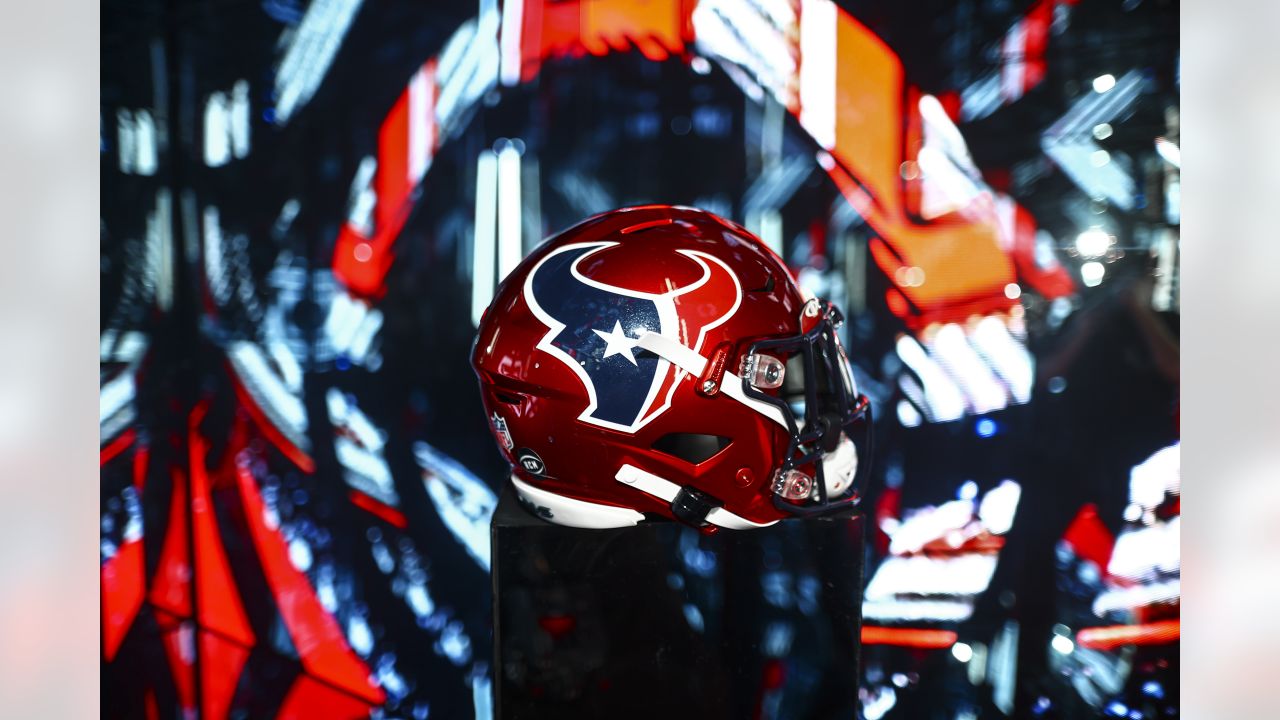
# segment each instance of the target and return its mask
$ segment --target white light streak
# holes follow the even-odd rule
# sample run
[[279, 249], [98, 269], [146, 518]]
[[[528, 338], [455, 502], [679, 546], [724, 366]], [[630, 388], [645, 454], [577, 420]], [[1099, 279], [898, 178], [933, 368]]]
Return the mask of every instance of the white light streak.
[[924, 404], [932, 422], [944, 422], [958, 419], [964, 416], [966, 403], [964, 394], [915, 339], [903, 334], [897, 341], [896, 349], [899, 356], [920, 378], [924, 386]]
[[503, 0], [500, 44], [501, 60], [500, 81], [505, 86], [513, 86], [519, 83], [521, 72], [522, 59], [523, 13], [524, 0]]
[[964, 500], [952, 500], [936, 507], [925, 508], [911, 514], [903, 520], [891, 538], [890, 552], [896, 556], [920, 551], [925, 545], [945, 535], [950, 531], [964, 529], [971, 521], [974, 514], [974, 505], [972, 501]]
[[256, 403], [276, 426], [294, 444], [304, 451], [309, 445], [305, 432], [308, 426], [308, 417], [302, 401], [288, 390], [281, 378], [272, 370], [266, 356], [257, 345], [249, 341], [234, 341], [226, 352], [236, 375], [242, 382], [246, 390]]
[[156, 134], [154, 121], [150, 112], [144, 108], [133, 112], [121, 108], [116, 114], [117, 124], [117, 155], [120, 171], [125, 174], [154, 175], [157, 164]]
[[125, 371], [120, 374], [100, 387], [100, 425], [105, 424], [107, 420], [129, 404], [135, 396], [136, 386], [133, 372]]
[[1116, 577], [1132, 581], [1140, 581], [1154, 579], [1158, 573], [1170, 574], [1180, 571], [1180, 516], [1176, 516], [1166, 522], [1157, 521], [1153, 525], [1126, 530], [1117, 537], [1107, 569], [1108, 573]]
[[954, 377], [966, 396], [971, 410], [977, 414], [983, 414], [1004, 408], [1009, 401], [1004, 387], [970, 344], [964, 332], [958, 324], [949, 323], [942, 326], [934, 336], [931, 345], [932, 353], [942, 367]]
[[361, 161], [357, 168], [349, 193], [348, 202], [347, 222], [363, 237], [371, 237], [374, 231], [372, 219], [377, 200], [377, 196], [372, 187], [372, 182], [377, 170], [377, 160], [372, 156], [366, 156]]
[[835, 4], [829, 0], [802, 0], [800, 20], [800, 43], [802, 60], [799, 67], [800, 124], [824, 149], [834, 148], [836, 129], [836, 43], [837, 13]]
[[435, 131], [434, 94], [434, 81], [427, 67], [423, 66], [412, 76], [408, 88], [408, 130], [409, 140], [408, 163], [408, 181], [410, 186], [416, 185], [430, 168], [433, 150], [432, 144]]
[[135, 154], [133, 166], [136, 173], [140, 175], [151, 176], [155, 174], [157, 163], [157, 153], [155, 124], [150, 112], [145, 109], [139, 109], [134, 116], [134, 128], [135, 137], [134, 142]]
[[498, 186], [497, 230], [498, 244], [498, 277], [501, 282], [519, 263], [523, 256], [522, 228], [521, 165], [520, 153], [514, 143], [509, 143], [497, 154]]
[[154, 292], [154, 296], [157, 306], [166, 313], [171, 307], [173, 302], [172, 209], [171, 195], [168, 189], [162, 188], [156, 192], [156, 206], [154, 212], [148, 214], [146, 228], [147, 263], [148, 270], [146, 282]]
[[902, 425], [909, 428], [916, 427], [922, 423], [923, 419], [918, 410], [908, 401], [904, 399], [899, 401], [896, 406], [897, 416]]
[[[739, 66], [784, 105], [792, 104], [790, 95], [797, 75], [797, 67], [791, 51], [788, 36], [795, 32], [794, 18], [787, 26], [776, 25], [771, 17], [759, 7], [748, 3], [729, 2], [725, 0], [705, 0], [697, 5], [692, 15], [698, 49], [709, 55]], [[834, 38], [834, 21], [831, 28]]]
[[225, 94], [216, 90], [206, 99], [203, 124], [204, 144], [204, 163], [210, 167], [219, 167], [225, 165], [232, 156], [229, 126], [230, 107]]
[[490, 568], [490, 543], [489, 524], [498, 499], [483, 482], [459, 463], [423, 442], [417, 442], [414, 446], [415, 458], [422, 469], [425, 486], [443, 522], [478, 564], [487, 572]]
[[494, 293], [495, 287], [495, 253], [497, 198], [497, 157], [492, 151], [482, 151], [477, 161], [477, 179], [474, 232], [473, 236], [472, 311], [472, 323], [477, 326]]
[[1176, 168], [1180, 168], [1180, 149], [1178, 145], [1162, 137], [1158, 137], [1155, 141], [1155, 147], [1159, 155]]
[[233, 86], [228, 107], [228, 128], [231, 151], [235, 158], [241, 159], [247, 156], [250, 150], [250, 122], [251, 112], [249, 96], [249, 84], [246, 80], [240, 79]]
[[276, 74], [275, 83], [276, 104], [275, 111], [275, 122], [282, 127], [309, 101], [322, 82], [363, 0], [313, 0], [300, 23], [294, 28], [285, 30], [288, 46]]
[[1094, 601], [1092, 607], [1093, 614], [1103, 618], [1107, 613], [1128, 611], [1162, 603], [1171, 603], [1180, 599], [1180, 577], [1165, 581], [1143, 584], [1134, 586], [1108, 589], [1100, 594]]
[[863, 617], [884, 621], [917, 622], [922, 621], [961, 622], [969, 618], [973, 611], [973, 602], [963, 600], [928, 600], [883, 599], [863, 601]]
[[231, 289], [226, 277], [227, 266], [223, 252], [223, 237], [220, 226], [219, 209], [211, 205], [205, 208], [202, 214], [202, 221], [204, 241], [204, 260], [206, 279], [215, 304], [223, 306], [230, 300]]
[[1130, 501], [1146, 509], [1154, 508], [1162, 503], [1167, 495], [1175, 495], [1180, 493], [1180, 442], [1160, 450], [1132, 469], [1130, 475]]
[[997, 535], [1003, 535], [1011, 529], [1015, 516], [1021, 493], [1020, 485], [1014, 481], [1005, 479], [997, 486], [986, 493], [981, 502], [978, 511], [979, 518], [986, 529], [991, 533]]
[[1001, 68], [1001, 97], [1006, 102], [1017, 100], [1023, 95], [1026, 65], [1024, 58], [1027, 52], [1026, 33], [1026, 21], [1020, 19], [1012, 26], [1003, 39], [1001, 51], [1004, 59]]

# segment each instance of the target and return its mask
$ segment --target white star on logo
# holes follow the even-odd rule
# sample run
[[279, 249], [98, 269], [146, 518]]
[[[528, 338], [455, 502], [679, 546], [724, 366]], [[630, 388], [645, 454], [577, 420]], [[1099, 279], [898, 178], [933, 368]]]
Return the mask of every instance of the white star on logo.
[[607, 343], [603, 359], [616, 354], [622, 354], [634, 365], [639, 366], [631, 350], [638, 344], [639, 340], [628, 337], [621, 327], [620, 321], [616, 320], [613, 330], [607, 333], [596, 329], [592, 331]]

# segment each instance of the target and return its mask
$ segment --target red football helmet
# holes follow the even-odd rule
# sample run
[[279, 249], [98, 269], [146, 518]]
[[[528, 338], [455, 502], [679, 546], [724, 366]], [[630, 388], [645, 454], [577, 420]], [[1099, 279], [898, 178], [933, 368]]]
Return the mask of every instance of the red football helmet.
[[832, 304], [804, 298], [781, 259], [744, 228], [701, 210], [669, 206], [644, 206], [613, 211], [591, 218], [539, 245], [503, 282], [481, 322], [472, 357], [487, 414], [522, 503], [547, 520], [566, 525], [597, 528], [635, 525], [646, 513], [670, 517], [704, 529], [761, 527], [789, 515], [821, 512], [856, 502], [857, 447], [852, 439], [869, 442], [869, 403], [855, 388], [848, 361], [834, 331], [843, 320]]

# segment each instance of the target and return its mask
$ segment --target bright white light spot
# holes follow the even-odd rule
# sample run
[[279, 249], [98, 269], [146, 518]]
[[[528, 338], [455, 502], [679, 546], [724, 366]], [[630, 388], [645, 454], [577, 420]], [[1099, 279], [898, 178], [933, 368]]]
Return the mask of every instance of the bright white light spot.
[[1101, 263], [1094, 261], [1085, 263], [1081, 267], [1081, 277], [1086, 287], [1095, 287], [1101, 283], [1105, 274], [1105, 268]]
[[1180, 168], [1180, 149], [1178, 145], [1162, 137], [1158, 137], [1155, 141], [1155, 146], [1157, 151], [1164, 159], [1175, 167]]
[[900, 400], [897, 405], [897, 415], [900, 422], [904, 427], [916, 427], [920, 425], [923, 419], [919, 411], [907, 400]]
[[1124, 519], [1129, 522], [1136, 522], [1142, 518], [1143, 510], [1141, 506], [1135, 503], [1130, 503], [1125, 509], [1123, 515]]
[[1097, 124], [1093, 129], [1093, 135], [1098, 140], [1104, 140], [1110, 137], [1113, 133], [1113, 127], [1108, 123], [1104, 123]]
[[695, 56], [690, 63], [692, 70], [696, 73], [702, 75], [708, 75], [711, 71], [711, 64], [707, 59], [701, 56]]
[[978, 485], [972, 480], [966, 480], [961, 486], [958, 492], [958, 497], [963, 500], [972, 500], [976, 498], [978, 491]]
[[1097, 150], [1091, 154], [1090, 159], [1093, 166], [1098, 167], [1106, 166], [1110, 161], [1110, 154], [1105, 150]]
[[904, 688], [908, 683], [908, 679], [906, 675], [901, 673], [894, 673], [891, 678], [892, 684], [900, 688]]
[[966, 663], [972, 659], [973, 653], [971, 646], [965, 643], [957, 642], [952, 646], [951, 650], [952, 654], [959, 662]]
[[1077, 252], [1082, 256], [1088, 258], [1095, 258], [1105, 255], [1111, 244], [1111, 237], [1103, 230], [1095, 228], [1083, 232], [1078, 235], [1075, 243]]
[[1005, 286], [1004, 291], [1006, 297], [1012, 300], [1018, 299], [1021, 295], [1021, 287], [1016, 283], [1010, 283]]
[[1099, 76], [1093, 80], [1093, 87], [1096, 93], [1104, 93], [1112, 89], [1116, 85], [1116, 80], [1114, 76], [1110, 74], [1105, 74], [1100, 76]]
[[310, 567], [312, 562], [312, 556], [309, 545], [305, 541], [300, 538], [295, 538], [289, 545], [289, 558], [296, 569], [306, 572]]
[[348, 622], [348, 639], [351, 647], [360, 655], [367, 657], [373, 649], [373, 638], [371, 630], [364, 618], [358, 615], [353, 615]]
[[1055, 635], [1051, 642], [1051, 647], [1057, 652], [1064, 655], [1072, 653], [1074, 649], [1074, 644], [1071, 639], [1063, 635]]

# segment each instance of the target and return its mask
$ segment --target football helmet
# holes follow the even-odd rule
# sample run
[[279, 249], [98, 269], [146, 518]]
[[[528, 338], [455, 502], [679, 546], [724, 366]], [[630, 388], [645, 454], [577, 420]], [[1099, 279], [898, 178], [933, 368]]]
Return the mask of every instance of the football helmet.
[[669, 517], [702, 529], [763, 527], [791, 515], [824, 512], [856, 502], [859, 442], [865, 457], [870, 445], [869, 401], [857, 391], [845, 352], [835, 334], [843, 319], [832, 304], [803, 296], [782, 260], [746, 229], [702, 210], [669, 206], [642, 206], [612, 211], [589, 219], [542, 243], [508, 275], [482, 318], [472, 356], [491, 429], [513, 471], [512, 480], [522, 504], [547, 520], [570, 526], [600, 528], [634, 525], [649, 515]]

